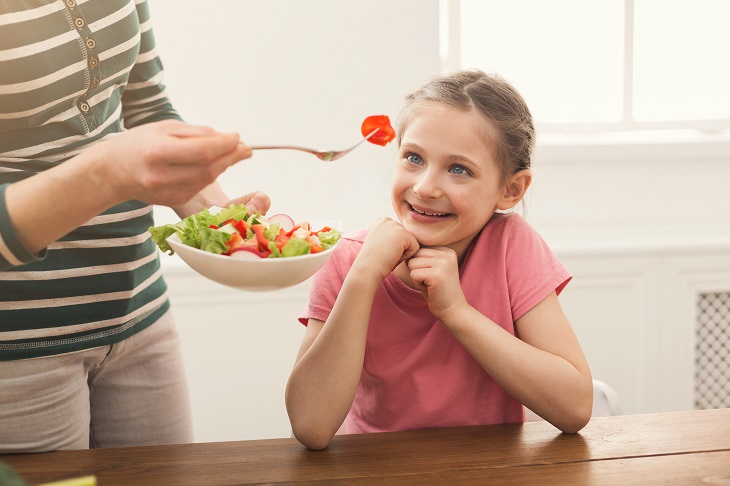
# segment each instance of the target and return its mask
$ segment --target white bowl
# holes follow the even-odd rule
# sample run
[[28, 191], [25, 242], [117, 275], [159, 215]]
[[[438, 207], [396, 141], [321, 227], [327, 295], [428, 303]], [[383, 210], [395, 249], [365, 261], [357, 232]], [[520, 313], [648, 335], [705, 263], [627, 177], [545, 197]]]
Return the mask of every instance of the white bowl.
[[266, 291], [279, 289], [296, 285], [306, 280], [328, 261], [333, 252], [334, 247], [319, 253], [291, 257], [275, 258], [238, 258], [230, 256], [214, 254], [183, 244], [176, 233], [167, 238], [170, 247], [194, 270], [203, 276], [220, 284], [237, 289], [253, 291]]

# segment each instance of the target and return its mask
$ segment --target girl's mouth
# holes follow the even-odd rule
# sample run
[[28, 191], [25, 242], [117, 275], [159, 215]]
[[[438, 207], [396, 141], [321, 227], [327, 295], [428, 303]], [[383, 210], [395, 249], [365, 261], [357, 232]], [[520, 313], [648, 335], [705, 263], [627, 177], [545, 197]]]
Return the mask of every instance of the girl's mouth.
[[416, 207], [409, 203], [407, 203], [410, 210], [418, 215], [426, 217], [439, 218], [444, 218], [452, 215], [451, 213], [441, 212], [436, 212], [432, 210], [425, 208]]

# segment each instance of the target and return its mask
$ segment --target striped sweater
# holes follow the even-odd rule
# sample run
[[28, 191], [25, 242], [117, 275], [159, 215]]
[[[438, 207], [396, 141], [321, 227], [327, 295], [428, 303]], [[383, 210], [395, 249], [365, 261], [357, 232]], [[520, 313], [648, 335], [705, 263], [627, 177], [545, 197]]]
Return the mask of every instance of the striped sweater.
[[146, 0], [0, 0], [0, 361], [63, 353], [117, 342], [152, 324], [169, 306], [156, 248], [147, 231], [152, 222], [152, 206], [133, 200], [104, 211], [38, 254], [30, 254], [18, 240], [5, 204], [5, 190], [9, 185], [59, 164], [110, 135], [144, 123], [178, 117], [167, 98], [161, 79], [164, 71], [156, 53]]

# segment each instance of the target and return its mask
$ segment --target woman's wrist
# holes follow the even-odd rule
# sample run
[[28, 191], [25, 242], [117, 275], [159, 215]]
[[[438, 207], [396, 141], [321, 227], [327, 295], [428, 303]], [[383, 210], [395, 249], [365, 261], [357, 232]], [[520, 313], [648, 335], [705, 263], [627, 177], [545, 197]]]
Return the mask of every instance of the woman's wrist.
[[122, 173], [122, 169], [114, 158], [113, 144], [105, 141], [98, 144], [60, 166], [68, 171], [68, 178], [93, 189], [92, 194], [94, 204], [103, 210], [135, 197], [125, 193], [123, 180], [114, 172]]

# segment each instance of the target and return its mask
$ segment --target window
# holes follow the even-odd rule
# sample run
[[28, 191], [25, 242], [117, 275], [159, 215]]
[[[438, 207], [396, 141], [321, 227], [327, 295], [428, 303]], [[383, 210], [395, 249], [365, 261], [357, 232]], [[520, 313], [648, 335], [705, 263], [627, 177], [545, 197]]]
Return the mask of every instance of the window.
[[730, 64], [727, 60], [730, 43], [730, 2], [722, 0], [442, 0], [442, 55], [447, 69], [476, 68], [501, 74], [515, 85], [526, 98], [542, 131], [669, 129], [725, 130], [730, 128]]

